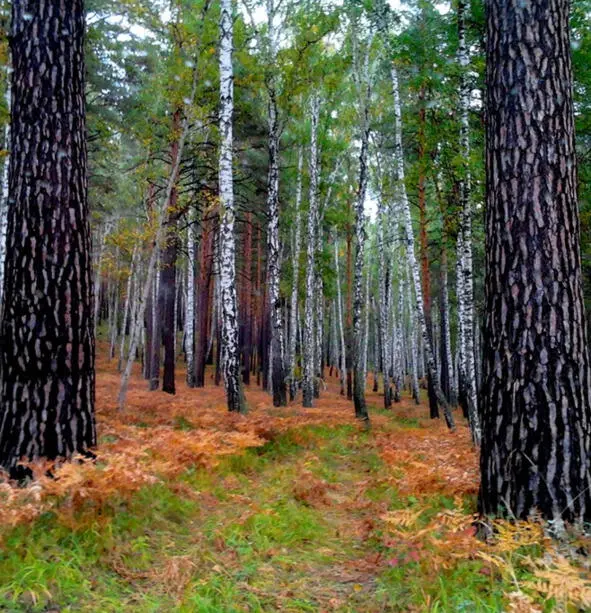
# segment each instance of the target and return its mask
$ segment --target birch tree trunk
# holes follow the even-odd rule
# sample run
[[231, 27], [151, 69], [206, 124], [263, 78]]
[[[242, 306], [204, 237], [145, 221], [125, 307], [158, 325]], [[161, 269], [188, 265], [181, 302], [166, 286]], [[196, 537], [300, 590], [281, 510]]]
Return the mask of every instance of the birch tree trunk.
[[134, 246], [126, 288], [126, 295], [124, 307], [122, 328], [121, 333], [121, 339], [118, 366], [118, 372], [121, 372], [123, 362], [125, 354], [126, 341], [128, 325], [131, 320], [132, 328], [135, 322], [134, 315], [135, 315], [134, 308], [135, 304], [132, 298], [134, 283], [134, 279], [137, 273], [137, 269], [140, 252], [139, 241]]
[[233, 35], [233, 21], [232, 0], [221, 0], [220, 37], [219, 63], [220, 67], [220, 130], [221, 138], [219, 164], [220, 201], [222, 216], [220, 231], [220, 296], [222, 317], [221, 336], [221, 363], [228, 407], [230, 411], [245, 413], [246, 407], [242, 387], [238, 330], [238, 317], [236, 288], [235, 221], [235, 209], [233, 187], [233, 72], [232, 57]]
[[[0, 318], [2, 312], [4, 285], [4, 275], [6, 256], [7, 231], [9, 200], [8, 201], [9, 189], [10, 145], [11, 136], [10, 125], [10, 117], [8, 118], [4, 132], [4, 147], [8, 152], [4, 160], [2, 171], [0, 201]], [[11, 93], [10, 78], [9, 76], [5, 96], [7, 109], [10, 116], [11, 108]]]
[[392, 67], [392, 79], [395, 113], [395, 153], [401, 208], [402, 222], [404, 227], [406, 242], [406, 251], [411, 271], [415, 294], [416, 312], [417, 323], [420, 327], [425, 355], [427, 371], [432, 380], [437, 401], [443, 408], [444, 414], [448, 427], [453, 430], [455, 429], [454, 419], [449, 406], [441, 389], [436, 369], [435, 361], [424, 311], [420, 273], [415, 251], [415, 245], [410, 208], [404, 182], [404, 162], [402, 144], [402, 132], [401, 109], [396, 68]]
[[359, 95], [361, 126], [361, 144], [359, 158], [359, 178], [355, 204], [355, 257], [354, 280], [353, 317], [353, 397], [356, 417], [369, 424], [369, 417], [365, 397], [365, 381], [363, 375], [363, 346], [362, 313], [364, 300], [363, 295], [363, 281], [365, 234], [365, 201], [368, 179], [368, 156], [370, 129], [370, 123], [369, 119], [371, 96], [371, 87], [369, 71], [369, 58], [372, 39], [370, 34], [365, 54], [363, 66], [355, 66]]
[[[320, 386], [324, 378], [324, 357], [323, 353], [324, 339], [324, 285], [321, 272], [316, 268], [315, 275], [315, 291], [314, 295], [315, 299], [315, 337], [314, 342], [315, 346], [314, 355], [314, 397], [319, 399], [320, 393]], [[321, 247], [319, 245], [316, 250], [321, 251]], [[320, 238], [320, 232], [318, 227], [318, 238]]]
[[195, 293], [196, 263], [196, 218], [195, 211], [192, 207], [189, 213], [189, 222], [187, 230], [187, 275], [186, 284], [187, 292], [185, 322], [185, 350], [187, 374], [186, 373], [188, 387], [195, 388]]
[[390, 272], [391, 268], [387, 260], [386, 230], [390, 225], [381, 193], [378, 200], [377, 223], [378, 271], [379, 299], [379, 325], [378, 330], [380, 339], [384, 396], [384, 409], [390, 409], [392, 404], [392, 398], [390, 378], [390, 370], [392, 361], [390, 336], [390, 325], [391, 309], [390, 298], [391, 290], [390, 286], [391, 280]]
[[315, 258], [319, 216], [318, 203], [318, 158], [317, 135], [320, 107], [320, 99], [314, 95], [311, 101], [311, 132], [309, 170], [310, 183], [309, 192], [309, 202], [307, 244], [306, 288], [303, 337], [303, 366], [302, 403], [303, 407], [312, 407], [314, 395], [315, 359], [315, 347], [316, 343], [314, 323], [315, 301]]
[[102, 267], [107, 238], [111, 231], [113, 223], [110, 219], [105, 224], [99, 235], [99, 244], [94, 263], [94, 287], [93, 291], [94, 303], [94, 336], [96, 337], [98, 324], [100, 317], [101, 293]]
[[346, 392], [347, 369], [346, 364], [346, 347], [344, 327], [343, 306], [339, 265], [338, 241], [335, 234], [334, 242], [335, 248], [335, 271], [337, 290], [337, 314], [339, 331], [340, 351], [340, 360], [339, 367], [341, 388], [339, 393], [344, 396]]
[[301, 211], [300, 213], [302, 194], [303, 157], [303, 149], [301, 146], [298, 151], [298, 172], [296, 188], [295, 211], [294, 235], [292, 259], [292, 273], [293, 277], [292, 284], [290, 311], [289, 357], [288, 359], [289, 369], [289, 392], [291, 402], [295, 399], [297, 391], [296, 370], [297, 320], [298, 322], [298, 299], [299, 277], [299, 262], [301, 246]]
[[469, 181], [470, 177], [468, 162], [470, 153], [469, 136], [469, 115], [470, 91], [467, 72], [469, 64], [468, 52], [465, 37], [465, 0], [459, 0], [457, 9], [459, 42], [458, 49], [458, 62], [461, 68], [460, 79], [460, 156], [463, 161], [463, 170], [459, 185], [461, 216], [461, 258], [462, 290], [458, 295], [458, 302], [463, 302], [461, 306], [464, 347], [464, 353], [466, 397], [469, 419], [473, 442], [478, 446], [482, 436], [479, 416], [474, 351], [474, 304], [472, 242], [472, 214]]

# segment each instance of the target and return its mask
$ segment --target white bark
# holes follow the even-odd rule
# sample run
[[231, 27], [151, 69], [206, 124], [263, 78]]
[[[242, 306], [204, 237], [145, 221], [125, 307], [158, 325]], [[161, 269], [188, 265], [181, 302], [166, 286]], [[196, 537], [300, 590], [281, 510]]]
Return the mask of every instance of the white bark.
[[221, 141], [220, 146], [219, 169], [220, 203], [222, 214], [220, 230], [220, 293], [222, 326], [221, 331], [221, 367], [223, 375], [228, 407], [230, 411], [245, 412], [245, 406], [240, 373], [240, 361], [235, 259], [235, 219], [236, 215], [233, 188], [233, 66], [232, 61], [233, 27], [232, 0], [221, 0], [219, 65], [220, 69], [220, 113], [219, 122]]
[[132, 300], [132, 295], [134, 284], [134, 278], [136, 274], [137, 262], [140, 251], [138, 242], [134, 246], [126, 288], [126, 294], [124, 306], [123, 318], [118, 366], [118, 372], [121, 372], [123, 362], [125, 353], [126, 341], [127, 334], [126, 333], [129, 321], [131, 320], [133, 327], [134, 317], [134, 312], [135, 304]]
[[318, 96], [313, 96], [311, 103], [311, 133], [309, 167], [310, 184], [309, 189], [309, 202], [307, 242], [306, 289], [305, 301], [304, 324], [303, 369], [303, 407], [313, 407], [315, 367], [315, 342], [314, 321], [315, 299], [315, 258], [319, 216], [318, 201], [318, 155], [317, 136], [320, 107], [320, 102]]
[[113, 225], [112, 221], [108, 219], [99, 235], [99, 245], [94, 260], [95, 260], [94, 297], [94, 333], [96, 339], [96, 333], [98, 322], [100, 309], [101, 287], [101, 280], [102, 266], [106, 244], [106, 240], [112, 229]]
[[416, 317], [420, 328], [428, 371], [433, 383], [439, 404], [442, 406], [448, 427], [453, 430], [455, 425], [452, 413], [444, 395], [441, 390], [433, 352], [425, 317], [419, 266], [415, 251], [415, 245], [410, 208], [404, 181], [404, 163], [402, 143], [402, 131], [401, 108], [396, 68], [392, 67], [392, 82], [395, 112], [395, 159], [399, 189], [402, 220], [405, 232], [407, 255], [411, 270], [415, 296]]
[[[368, 179], [368, 171], [367, 167], [370, 129], [369, 117], [370, 113], [371, 87], [369, 68], [369, 58], [372, 40], [370, 35], [367, 45], [364, 60], [362, 67], [355, 58], [355, 78], [358, 86], [360, 119], [361, 141], [359, 160], [359, 179], [355, 204], [355, 252], [353, 296], [353, 395], [356, 417], [366, 422], [370, 421], [365, 398], [365, 382], [362, 371], [362, 361], [363, 343], [361, 321], [363, 305], [363, 279], [365, 240], [365, 212], [364, 208]], [[353, 33], [354, 49], [356, 46], [356, 32]]]
[[2, 310], [1, 306], [3, 302], [4, 278], [4, 274], [6, 254], [6, 244], [8, 217], [9, 200], [8, 200], [10, 156], [9, 148], [11, 135], [10, 128], [10, 120], [11, 96], [10, 79], [9, 77], [5, 96], [8, 113], [8, 117], [4, 132], [4, 147], [8, 152], [4, 160], [2, 171], [0, 203], [0, 314]]
[[391, 317], [391, 281], [390, 268], [387, 256], [386, 231], [389, 225], [388, 216], [386, 212], [382, 195], [380, 193], [378, 202], [377, 221], [378, 274], [379, 298], [379, 329], [382, 365], [382, 370], [384, 393], [384, 408], [391, 408], [391, 395], [390, 370], [392, 365], [390, 323]]
[[297, 322], [298, 314], [299, 263], [301, 244], [301, 213], [303, 162], [303, 148], [300, 147], [298, 153], [298, 171], [296, 189], [294, 230], [294, 234], [292, 254], [292, 272], [293, 276], [290, 309], [290, 327], [288, 360], [289, 374], [290, 396], [291, 401], [295, 398], [297, 387], [296, 376], [295, 372], [296, 368]]
[[187, 291], [185, 321], [185, 345], [187, 372], [187, 383], [189, 387], [195, 387], [195, 374], [194, 369], [195, 347], [195, 287], [196, 265], [196, 237], [197, 231], [195, 225], [196, 222], [194, 209], [191, 209], [189, 216], [189, 224], [187, 230], [187, 250], [188, 254], [187, 269], [187, 279], [186, 283]]
[[469, 64], [469, 58], [465, 35], [465, 3], [461, 1], [458, 5], [458, 32], [459, 40], [457, 57], [460, 68], [460, 155], [463, 162], [463, 172], [460, 179], [461, 233], [461, 260], [462, 290], [458, 295], [458, 301], [461, 305], [463, 333], [463, 360], [465, 368], [465, 386], [470, 426], [474, 444], [480, 446], [481, 430], [478, 408], [476, 373], [474, 357], [474, 303], [472, 241], [472, 214], [470, 192], [469, 157], [470, 153], [469, 134], [469, 115], [470, 91], [467, 75]]
[[337, 290], [337, 314], [339, 331], [340, 351], [340, 362], [339, 366], [341, 390], [340, 391], [341, 395], [345, 395], [346, 385], [346, 377], [347, 373], [346, 364], [346, 349], [344, 329], [343, 310], [341, 284], [339, 265], [338, 240], [335, 235], [334, 241], [335, 249], [335, 271]]
[[365, 291], [364, 318], [363, 343], [362, 356], [362, 371], [364, 384], [367, 380], [368, 362], [369, 331], [370, 315], [370, 292], [371, 270], [371, 258], [367, 266], [366, 276]]

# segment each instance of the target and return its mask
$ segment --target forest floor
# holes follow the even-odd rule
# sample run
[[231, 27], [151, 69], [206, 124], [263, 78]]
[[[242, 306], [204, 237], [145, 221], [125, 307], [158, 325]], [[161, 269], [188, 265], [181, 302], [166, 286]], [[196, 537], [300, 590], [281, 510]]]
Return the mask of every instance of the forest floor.
[[591, 580], [583, 558], [573, 559], [573, 549], [589, 546], [573, 536], [567, 546], [549, 542], [540, 523], [495, 523], [495, 537], [487, 544], [475, 538], [475, 512], [478, 477], [477, 457], [464, 424], [452, 435], [440, 421], [428, 420], [426, 408], [404, 400], [390, 412], [379, 409], [381, 397], [368, 391], [372, 426], [367, 432], [354, 422], [351, 404], [338, 394], [337, 380], [331, 378], [315, 409], [303, 409], [296, 402], [283, 409], [272, 408], [269, 396], [254, 387], [246, 393], [250, 411], [246, 417], [227, 414], [222, 390], [209, 381], [204, 389], [188, 390], [180, 372], [177, 396], [148, 391], [139, 375], [132, 381], [127, 412], [115, 411], [119, 378], [113, 364], [100, 361], [97, 384], [99, 454], [96, 462], [80, 461], [52, 469], [52, 476], [46, 476], [47, 465], [36, 467], [39, 480], [24, 488], [0, 482], [0, 612], [248, 612], [509, 611], [574, 611], [591, 607]]

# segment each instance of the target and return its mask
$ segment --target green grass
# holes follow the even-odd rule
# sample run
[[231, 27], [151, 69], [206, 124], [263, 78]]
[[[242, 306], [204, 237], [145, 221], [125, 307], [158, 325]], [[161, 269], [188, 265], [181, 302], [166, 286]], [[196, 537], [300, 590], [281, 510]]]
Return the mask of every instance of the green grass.
[[[374, 521], [379, 510], [417, 507], [419, 500], [401, 497], [386, 479], [389, 469], [382, 462], [373, 441], [374, 434], [349, 427], [315, 426], [288, 432], [263, 447], [225, 458], [214, 471], [189, 470], [175, 482], [143, 488], [128, 501], [112, 500], [100, 518], [83, 511], [77, 518], [80, 526], [72, 528], [57, 515], [47, 514], [6, 534], [0, 552], [0, 611], [35, 613], [55, 609], [65, 612], [151, 612], [210, 613], [337, 610], [344, 613], [410, 610], [490, 612], [503, 610], [503, 594], [512, 587], [481, 572], [481, 562], [464, 559], [441, 571], [437, 580], [421, 573], [421, 563], [406, 559], [399, 564], [366, 571], [361, 561], [380, 555], [396, 555], [383, 549], [378, 533], [364, 539], [355, 531], [364, 521]], [[313, 478], [325, 484], [328, 493], [338, 492], [333, 505], [297, 497], [294, 484], [307, 482]], [[453, 500], [438, 495], [427, 501], [421, 525], [440, 510], [454, 506]], [[364, 496], [375, 508], [358, 505], [358, 484], [369, 480]], [[177, 428], [191, 427], [179, 420]], [[175, 574], [176, 560], [183, 570]]]

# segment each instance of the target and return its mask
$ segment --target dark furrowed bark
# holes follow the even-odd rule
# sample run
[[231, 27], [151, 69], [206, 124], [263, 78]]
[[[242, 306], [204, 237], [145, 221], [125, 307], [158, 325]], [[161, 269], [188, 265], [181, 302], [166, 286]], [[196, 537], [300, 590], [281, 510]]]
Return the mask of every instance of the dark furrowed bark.
[[589, 471], [590, 425], [590, 372], [581, 283], [579, 220], [576, 193], [576, 169], [568, 13], [567, 0], [541, 0], [533, 4], [510, 0], [491, 0], [488, 5], [487, 93], [487, 233], [486, 318], [484, 329], [483, 422], [480, 510], [488, 514], [507, 514], [525, 518], [536, 508], [548, 519], [591, 520], [591, 481]]
[[9, 198], [8, 242], [4, 291], [5, 301], [1, 332], [2, 401], [0, 411], [0, 465], [12, 469], [21, 457], [61, 457], [84, 451], [96, 444], [94, 409], [95, 381], [90, 229], [87, 196], [87, 164], [84, 97], [84, 5], [82, 0], [73, 0], [67, 4], [57, 0], [41, 2], [18, 0], [12, 3], [12, 35], [10, 41], [13, 61]]

